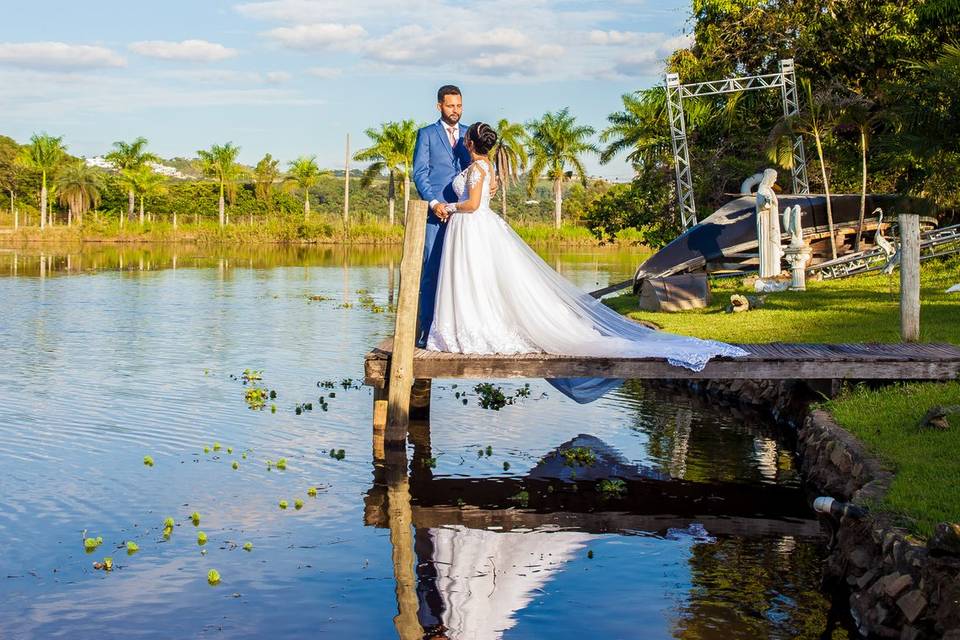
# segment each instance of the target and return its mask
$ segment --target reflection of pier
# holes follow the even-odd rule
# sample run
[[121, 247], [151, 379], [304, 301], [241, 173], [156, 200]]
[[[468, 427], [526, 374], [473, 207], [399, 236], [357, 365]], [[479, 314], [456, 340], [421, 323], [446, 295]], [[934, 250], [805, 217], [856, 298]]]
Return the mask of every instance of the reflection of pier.
[[[779, 536], [806, 537], [819, 535], [819, 526], [797, 490], [770, 484], [698, 483], [666, 479], [660, 473], [625, 462], [595, 437], [580, 436], [549, 453], [523, 478], [485, 478], [435, 477], [426, 462], [431, 456], [429, 424], [415, 421], [410, 431], [415, 453], [409, 466], [406, 450], [385, 446], [382, 430], [374, 435], [374, 482], [365, 499], [365, 525], [390, 529], [398, 612], [393, 621], [401, 638], [458, 637], [456, 630], [470, 629], [471, 637], [493, 637], [513, 624], [513, 613], [525, 607], [548, 580], [587, 545], [591, 534], [620, 532], [662, 535], [715, 535], [740, 537]], [[588, 444], [599, 453], [592, 464], [565, 466], [561, 452]], [[611, 477], [623, 481], [616, 492], [604, 492], [598, 482]], [[425, 635], [434, 630], [442, 635]]]

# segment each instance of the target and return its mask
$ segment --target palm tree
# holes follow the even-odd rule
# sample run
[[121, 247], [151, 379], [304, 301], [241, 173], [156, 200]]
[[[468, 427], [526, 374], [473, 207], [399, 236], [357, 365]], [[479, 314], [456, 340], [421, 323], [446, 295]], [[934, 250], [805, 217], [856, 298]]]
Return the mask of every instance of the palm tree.
[[163, 194], [166, 190], [166, 181], [165, 177], [151, 170], [149, 166], [143, 166], [136, 170], [126, 170], [122, 175], [126, 185], [139, 197], [139, 222], [142, 227], [145, 221], [145, 199], [151, 197]]
[[[119, 172], [130, 171], [136, 171], [147, 164], [159, 162], [160, 158], [154, 154], [145, 151], [148, 140], [142, 136], [129, 143], [121, 141], [113, 142], [114, 150], [105, 155], [105, 159], [113, 164]], [[132, 188], [128, 188], [128, 204], [127, 219], [132, 220], [135, 209], [135, 194]]]
[[26, 168], [39, 172], [41, 176], [40, 195], [40, 222], [41, 228], [45, 228], [47, 224], [48, 206], [48, 177], [53, 178], [64, 159], [66, 149], [62, 142], [62, 137], [56, 137], [43, 133], [32, 135], [30, 144], [22, 147], [18, 159], [19, 164]]
[[876, 104], [866, 96], [856, 95], [852, 99], [846, 100], [841, 106], [839, 123], [853, 127], [857, 130], [860, 140], [862, 172], [861, 198], [857, 232], [855, 238], [854, 251], [859, 251], [865, 215], [868, 171], [867, 159], [870, 139], [873, 129], [882, 119], [882, 114], [874, 110]]
[[361, 181], [361, 186], [368, 186], [374, 178], [386, 171], [389, 177], [388, 194], [388, 208], [389, 224], [395, 224], [395, 179], [397, 175], [403, 176], [404, 212], [404, 220], [409, 204], [410, 176], [412, 172], [413, 156], [418, 126], [414, 120], [404, 120], [400, 122], [390, 122], [381, 124], [379, 130], [370, 128], [364, 132], [372, 142], [371, 146], [360, 150], [353, 156], [356, 161], [373, 161], [365, 171]]
[[786, 168], [792, 168], [792, 154], [787, 151], [792, 147], [786, 141], [800, 134], [814, 139], [817, 152], [825, 192], [829, 238], [832, 258], [836, 259], [837, 255], [829, 181], [824, 157], [823, 142], [837, 124], [837, 116], [833, 103], [824, 96], [814, 97], [809, 79], [804, 78], [799, 81], [806, 98], [806, 104], [799, 114], [781, 119], [772, 130], [768, 139], [768, 158]]
[[83, 224], [83, 217], [86, 212], [98, 206], [100, 201], [100, 193], [103, 188], [103, 181], [102, 174], [87, 165], [85, 161], [79, 160], [64, 167], [57, 179], [56, 183], [59, 189], [59, 200], [62, 205], [67, 206], [69, 211], [68, 224], [72, 224], [74, 218], [79, 224]]
[[255, 168], [253, 176], [255, 197], [259, 202], [263, 203], [268, 212], [272, 210], [273, 192], [274, 183], [278, 180], [281, 174], [279, 167], [279, 160], [273, 158], [268, 152], [258, 163]]
[[317, 184], [321, 173], [316, 161], [316, 156], [302, 156], [289, 163], [289, 174], [287, 180], [287, 184], [293, 187], [301, 189], [303, 193], [304, 203], [304, 220], [306, 221], [309, 217], [310, 210], [309, 195], [309, 189]]
[[491, 154], [500, 186], [501, 206], [502, 218], [507, 219], [507, 205], [506, 194], [512, 182], [519, 182], [519, 174], [527, 169], [527, 156], [526, 152], [527, 134], [522, 124], [510, 122], [506, 119], [501, 119], [497, 125], [498, 142]]
[[575, 174], [586, 187], [586, 172], [581, 159], [584, 153], [599, 153], [599, 149], [588, 140], [596, 132], [592, 127], [577, 124], [575, 117], [569, 114], [569, 109], [565, 108], [555, 113], [547, 112], [538, 120], [534, 120], [527, 123], [529, 135], [528, 149], [531, 165], [528, 175], [528, 190], [532, 192], [541, 176], [545, 173], [547, 178], [552, 180], [555, 200], [554, 215], [556, 229], [560, 228], [562, 220], [562, 191], [565, 180]]
[[240, 148], [229, 142], [224, 145], [212, 145], [209, 150], [199, 150], [200, 166], [203, 174], [216, 180], [219, 187], [219, 223], [222, 228], [225, 224], [225, 191], [228, 184], [232, 184], [242, 173], [241, 167], [236, 161]]

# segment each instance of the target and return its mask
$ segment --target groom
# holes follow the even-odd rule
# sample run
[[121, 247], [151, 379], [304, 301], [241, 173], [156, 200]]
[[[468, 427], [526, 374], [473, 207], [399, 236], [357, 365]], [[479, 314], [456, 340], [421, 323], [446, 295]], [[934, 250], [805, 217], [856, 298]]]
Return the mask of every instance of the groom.
[[452, 85], [445, 85], [438, 90], [437, 103], [440, 119], [418, 131], [414, 155], [413, 173], [415, 185], [421, 198], [429, 203], [420, 288], [420, 303], [418, 316], [417, 347], [425, 347], [433, 318], [442, 247], [446, 228], [444, 224], [448, 215], [444, 209], [444, 203], [458, 201], [452, 186], [453, 179], [471, 163], [470, 155], [464, 145], [464, 136], [468, 127], [460, 124], [462, 112], [462, 97], [459, 89]]

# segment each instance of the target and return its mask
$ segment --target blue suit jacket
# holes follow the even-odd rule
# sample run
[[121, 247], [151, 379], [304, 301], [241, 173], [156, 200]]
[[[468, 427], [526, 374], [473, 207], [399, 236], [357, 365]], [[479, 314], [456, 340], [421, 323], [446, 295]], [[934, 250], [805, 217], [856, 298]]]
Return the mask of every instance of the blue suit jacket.
[[[435, 200], [442, 202], [457, 202], [457, 197], [452, 188], [452, 180], [471, 163], [470, 155], [464, 145], [464, 140], [467, 127], [459, 123], [459, 138], [455, 148], [452, 149], [442, 123], [438, 121], [422, 128], [418, 131], [414, 155], [413, 172], [414, 182], [421, 198], [428, 202]], [[431, 210], [428, 219], [437, 220]]]

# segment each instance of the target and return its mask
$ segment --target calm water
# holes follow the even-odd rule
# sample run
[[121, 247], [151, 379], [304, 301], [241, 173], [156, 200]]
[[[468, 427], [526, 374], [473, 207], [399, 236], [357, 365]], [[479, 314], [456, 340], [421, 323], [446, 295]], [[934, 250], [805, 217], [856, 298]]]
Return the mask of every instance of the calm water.
[[[410, 473], [374, 462], [371, 444], [371, 390], [360, 385], [364, 352], [393, 330], [388, 306], [400, 253], [393, 249], [242, 249], [225, 252], [187, 247], [0, 250], [0, 637], [327, 637], [570, 638], [782, 638], [847, 637], [829, 621], [829, 603], [818, 587], [823, 540], [806, 507], [789, 447], [763, 419], [655, 387], [632, 383], [588, 407], [575, 405], [538, 380], [530, 380], [530, 395], [498, 411], [481, 408], [471, 382], [435, 381], [431, 425], [417, 425], [409, 451]], [[586, 290], [628, 278], [639, 258], [625, 251], [544, 252], [549, 262]], [[260, 386], [278, 393], [261, 411], [247, 407], [243, 370], [263, 371]], [[83, 536], [104, 538], [101, 547], [86, 554]], [[107, 555], [114, 559], [111, 573], [92, 568]], [[167, 516], [177, 523], [168, 539], [162, 533]], [[206, 581], [210, 568], [222, 576], [216, 587]], [[508, 396], [523, 384], [502, 382]], [[286, 471], [266, 466], [284, 457]], [[140, 546], [128, 556], [126, 541]]]

